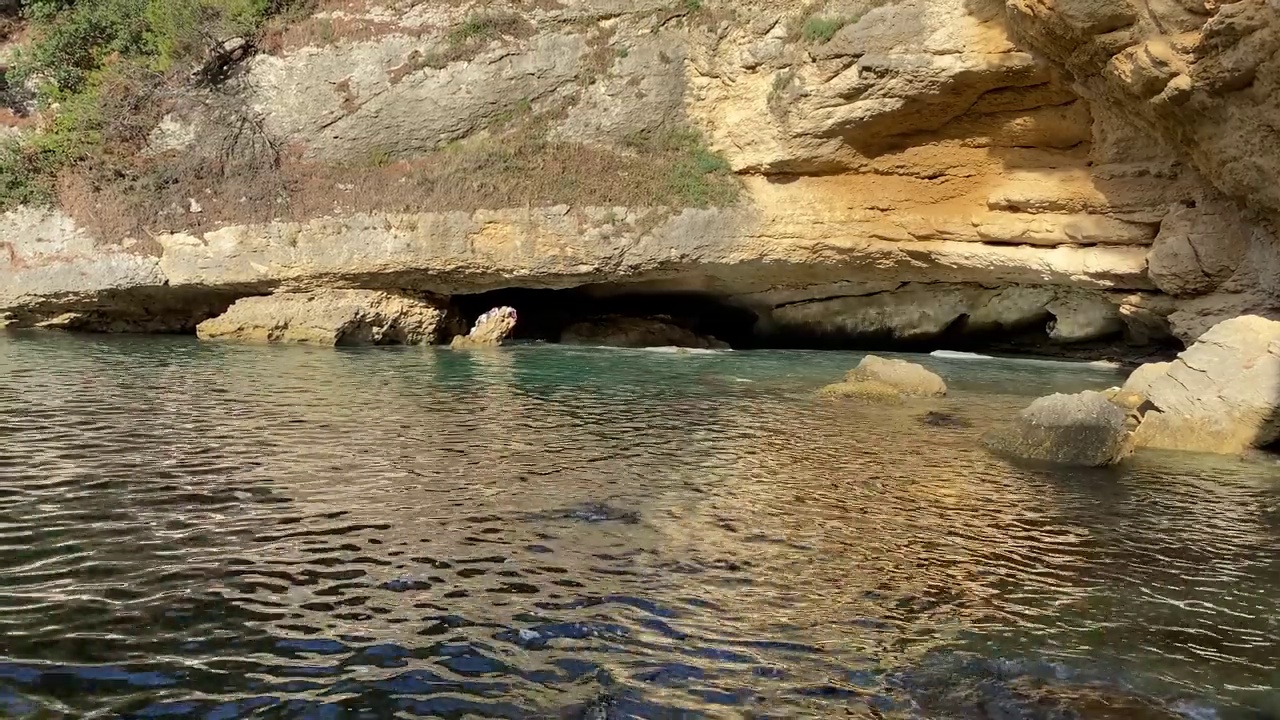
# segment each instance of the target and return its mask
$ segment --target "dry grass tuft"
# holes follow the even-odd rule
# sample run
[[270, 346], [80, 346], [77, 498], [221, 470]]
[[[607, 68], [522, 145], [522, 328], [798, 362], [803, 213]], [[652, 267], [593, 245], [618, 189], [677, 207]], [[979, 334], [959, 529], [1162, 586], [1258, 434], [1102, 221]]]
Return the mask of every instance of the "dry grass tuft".
[[[675, 130], [635, 137], [623, 148], [594, 147], [547, 138], [545, 117], [516, 119], [508, 131], [474, 137], [418, 158], [395, 161], [389, 155], [374, 153], [367, 162], [327, 164], [303, 160], [298, 153], [262, 145], [258, 128], [246, 127], [236, 140], [224, 139], [221, 149], [205, 148], [205, 155], [189, 151], [138, 160], [126, 175], [106, 183], [79, 170], [61, 179], [60, 202], [79, 220], [103, 237], [143, 239], [153, 234], [183, 230], [203, 231], [222, 226], [368, 212], [412, 213], [560, 205], [576, 206], [681, 207], [728, 205], [736, 201], [740, 185], [722, 158], [706, 150], [695, 133]], [[201, 211], [191, 212], [193, 198]]]
[[[560, 10], [564, 6], [557, 0], [517, 0], [513, 3], [491, 3], [499, 9], [490, 8], [490, 3], [464, 0], [323, 0], [312, 5], [312, 14], [307, 17], [278, 18], [269, 24], [258, 46], [267, 53], [279, 54], [307, 46], [329, 46], [341, 42], [352, 43], [375, 39], [394, 34], [412, 37], [443, 36], [445, 40], [443, 54], [458, 53], [457, 59], [464, 59], [469, 51], [477, 45], [502, 36], [526, 37], [532, 33], [533, 25], [527, 18], [528, 12]], [[437, 27], [430, 25], [406, 25], [381, 19], [387, 15], [373, 12], [379, 8], [402, 12], [421, 5], [435, 5], [453, 8], [472, 8], [472, 14], [453, 27]], [[447, 57], [440, 60], [446, 64], [451, 61]]]

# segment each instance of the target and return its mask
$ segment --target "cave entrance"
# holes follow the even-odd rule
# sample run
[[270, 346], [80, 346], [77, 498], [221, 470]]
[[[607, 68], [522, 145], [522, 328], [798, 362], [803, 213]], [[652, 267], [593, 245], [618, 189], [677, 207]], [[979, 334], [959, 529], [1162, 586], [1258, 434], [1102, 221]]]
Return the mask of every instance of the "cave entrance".
[[[835, 322], [780, 326], [768, 321], [768, 308], [758, 312], [713, 294], [690, 292], [637, 292], [618, 287], [591, 287], [570, 289], [506, 289], [453, 297], [454, 303], [469, 326], [485, 311], [502, 305], [515, 308], [520, 318], [512, 338], [518, 341], [561, 342], [567, 330], [584, 322], [618, 326], [618, 319], [656, 319], [704, 338], [714, 338], [736, 349], [798, 349], [885, 352], [929, 352], [937, 350], [960, 351], [1011, 357], [1051, 357], [1080, 360], [1112, 360], [1126, 365], [1167, 359], [1182, 347], [1174, 341], [1136, 342], [1122, 333], [1089, 342], [1062, 342], [1051, 339], [1047, 330], [1048, 312], [1043, 320], [1015, 328], [974, 329], [963, 315], [939, 333], [917, 339], [905, 338], [887, 332], [880, 336], [850, 333]], [[584, 344], [624, 344], [603, 340]], [[686, 344], [681, 342], [659, 342], [650, 344]]]
[[509, 306], [516, 309], [519, 320], [513, 336], [514, 340], [559, 342], [567, 329], [579, 324], [620, 318], [657, 319], [701, 336], [712, 337], [736, 348], [761, 347], [754, 331], [758, 318], [754, 312], [727, 302], [713, 295], [697, 293], [599, 293], [578, 288], [561, 290], [539, 289], [506, 289], [453, 297], [454, 303], [469, 325], [481, 314], [494, 307]]

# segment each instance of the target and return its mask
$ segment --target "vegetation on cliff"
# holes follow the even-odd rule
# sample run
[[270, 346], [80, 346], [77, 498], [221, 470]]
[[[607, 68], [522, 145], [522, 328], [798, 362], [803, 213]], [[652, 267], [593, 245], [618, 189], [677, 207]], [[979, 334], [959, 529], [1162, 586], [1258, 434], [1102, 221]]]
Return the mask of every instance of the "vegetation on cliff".
[[59, 171], [75, 165], [98, 177], [124, 180], [129, 174], [124, 161], [140, 150], [164, 106], [165, 94], [186, 83], [217, 79], [209, 76], [230, 58], [221, 57], [234, 48], [228, 42], [250, 45], [270, 18], [302, 9], [308, 0], [27, 0], [20, 11], [32, 28], [32, 41], [17, 51], [5, 78], [11, 96], [34, 91], [32, 101], [46, 118], [37, 132], [0, 144], [0, 207], [52, 202]]
[[[297, 219], [338, 212], [448, 210], [557, 204], [698, 207], [733, 203], [739, 186], [726, 161], [708, 149], [698, 133], [679, 123], [630, 137], [615, 146], [586, 145], [564, 137], [557, 126], [567, 108], [513, 98], [511, 111], [478, 134], [410, 157], [373, 147], [366, 162], [328, 163], [304, 159], [305, 149], [269, 133], [232, 77], [237, 64], [260, 46], [269, 53], [272, 37], [308, 15], [313, 0], [27, 0], [21, 11], [32, 32], [5, 74], [12, 102], [26, 102], [38, 127], [0, 143], [0, 211], [23, 205], [60, 204], [104, 238], [143, 237], [150, 233], [289, 217]], [[414, 72], [441, 72], [452, 63], [466, 63], [491, 46], [523, 42], [536, 31], [528, 19], [520, 15], [475, 12], [443, 33], [439, 48], [414, 55], [391, 78], [392, 84]], [[196, 105], [207, 120], [196, 145], [175, 149], [155, 146], [157, 128], [174, 109]], [[602, 72], [626, 51], [603, 45], [592, 52], [609, 61], [588, 60], [583, 72]]]

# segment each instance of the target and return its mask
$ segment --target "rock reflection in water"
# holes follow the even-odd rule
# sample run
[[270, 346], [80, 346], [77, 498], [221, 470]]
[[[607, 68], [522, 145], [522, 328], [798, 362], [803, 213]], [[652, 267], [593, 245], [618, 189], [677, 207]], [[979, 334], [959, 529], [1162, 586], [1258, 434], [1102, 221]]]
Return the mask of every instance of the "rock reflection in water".
[[[1123, 469], [1065, 474], [1011, 466], [986, 455], [975, 440], [986, 426], [1027, 402], [992, 391], [1011, 387], [1024, 394], [1114, 384], [1103, 371], [1055, 366], [936, 363], [954, 389], [949, 398], [886, 407], [816, 400], [813, 391], [857, 363], [848, 355], [807, 353], [692, 355], [541, 348], [480, 352], [207, 347], [185, 342], [17, 338], [0, 341], [0, 672], [0, 713], [16, 717], [107, 711], [130, 717], [637, 717], [1121, 717], [1259, 717], [1276, 693], [1280, 529], [1274, 468], [1217, 459], [1148, 456]], [[969, 422], [941, 428], [920, 421], [929, 412]]]

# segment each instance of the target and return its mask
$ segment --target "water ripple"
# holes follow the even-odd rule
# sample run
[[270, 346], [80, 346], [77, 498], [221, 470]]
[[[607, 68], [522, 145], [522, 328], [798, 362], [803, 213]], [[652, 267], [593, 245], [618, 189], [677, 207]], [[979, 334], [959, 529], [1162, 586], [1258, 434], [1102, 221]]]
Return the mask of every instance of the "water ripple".
[[1271, 468], [1224, 460], [1148, 456], [1119, 471], [1059, 472], [1010, 466], [983, 453], [975, 439], [1038, 393], [1112, 385], [1116, 378], [1095, 368], [927, 359], [954, 380], [952, 398], [887, 408], [816, 400], [812, 391], [857, 362], [850, 354], [785, 352], [685, 355], [561, 348], [522, 348], [476, 355], [429, 350], [331, 351], [198, 345], [186, 340], [18, 336], [0, 338], [0, 711], [4, 717], [243, 718], [485, 717], [490, 718], [1259, 718], [1280, 712], [1280, 486]]

